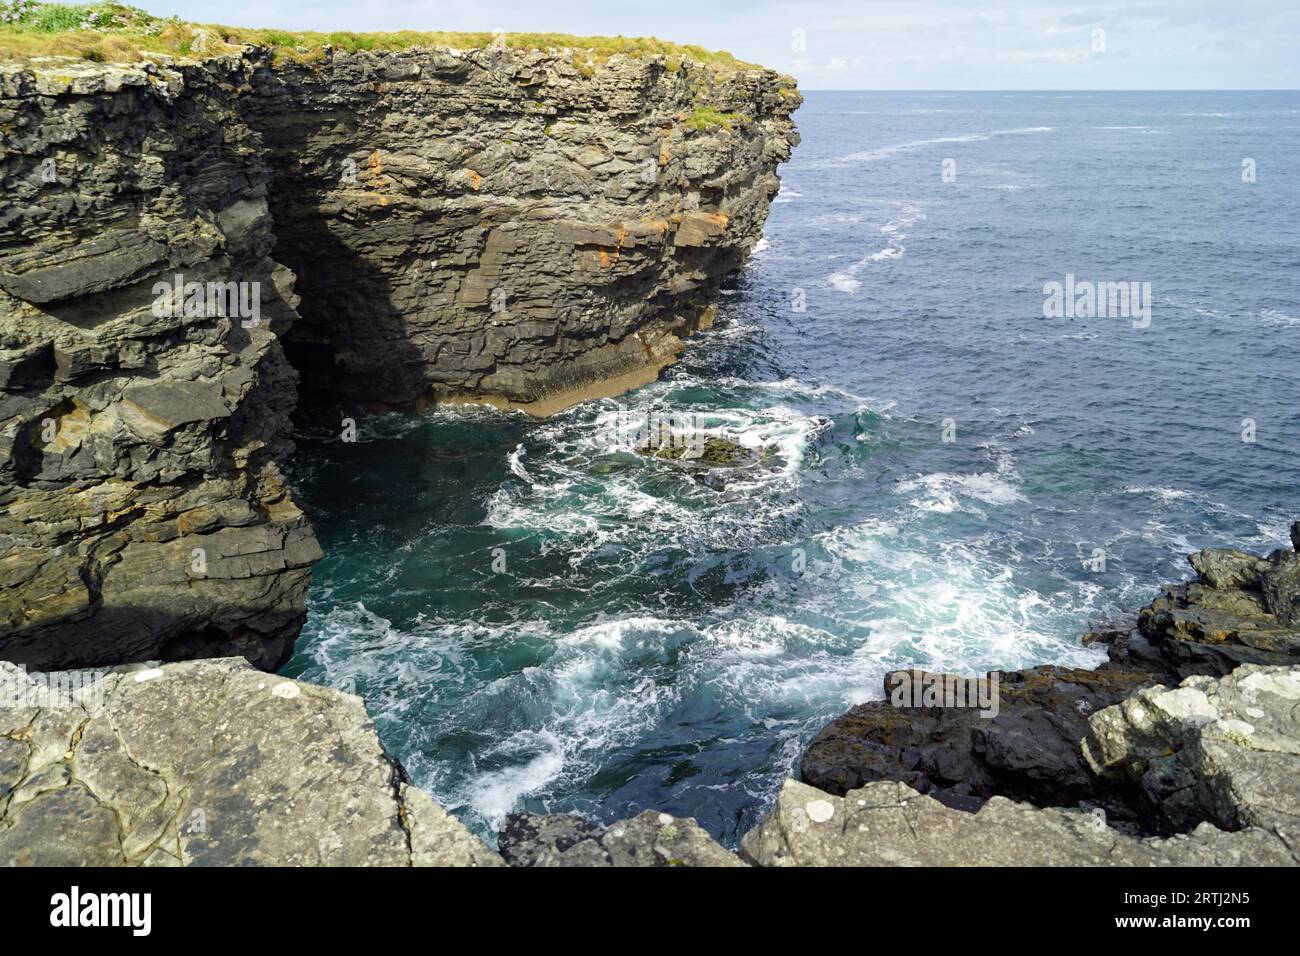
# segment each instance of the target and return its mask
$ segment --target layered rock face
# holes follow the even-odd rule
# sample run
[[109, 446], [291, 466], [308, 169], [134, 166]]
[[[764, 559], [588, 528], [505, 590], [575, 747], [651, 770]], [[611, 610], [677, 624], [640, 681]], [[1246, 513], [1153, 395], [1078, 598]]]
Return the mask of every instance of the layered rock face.
[[408, 405], [434, 399], [478, 398], [545, 413], [591, 394], [612, 394], [649, 380], [682, 349], [681, 337], [711, 320], [710, 300], [722, 278], [737, 268], [757, 241], [772, 198], [780, 187], [774, 171], [798, 140], [789, 116], [801, 100], [790, 79], [767, 70], [720, 71], [688, 60], [617, 56], [596, 67], [577, 54], [491, 50], [328, 54], [323, 61], [256, 73], [248, 118], [265, 137], [274, 171], [271, 205], [281, 242], [276, 251], [297, 274], [303, 319], [290, 331], [286, 344], [307, 385], [369, 405]]
[[311, 564], [321, 556], [314, 537], [276, 463], [289, 448], [289, 415], [295, 404], [295, 376], [277, 341], [295, 318], [292, 274], [270, 257], [273, 239], [266, 198], [269, 176], [259, 138], [240, 119], [236, 106], [253, 68], [242, 56], [173, 69], [62, 64], [0, 71], [1, 168], [6, 196], [0, 223], [0, 658], [47, 668], [238, 653], [269, 669], [286, 660], [303, 619]]
[[709, 320], [711, 294], [756, 242], [777, 182], [773, 171], [798, 139], [788, 117], [800, 100], [790, 80], [760, 69], [722, 72], [688, 60], [618, 56], [598, 65], [569, 54], [487, 50], [333, 54], [311, 63], [273, 66], [265, 51], [252, 49], [190, 65], [114, 67], [54, 60], [0, 70], [0, 167], [5, 189], [0, 248], [0, 658], [43, 669], [240, 654], [266, 670], [284, 663], [303, 620], [311, 567], [321, 552], [281, 473], [299, 384], [292, 358], [311, 386], [368, 405], [417, 404], [426, 399], [487, 399], [540, 411], [646, 382], [682, 348], [680, 336]]

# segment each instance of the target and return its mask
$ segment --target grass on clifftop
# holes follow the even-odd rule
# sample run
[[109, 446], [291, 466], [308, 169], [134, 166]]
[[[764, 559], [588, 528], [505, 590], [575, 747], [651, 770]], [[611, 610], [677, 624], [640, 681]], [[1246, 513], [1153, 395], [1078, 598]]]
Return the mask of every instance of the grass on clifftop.
[[489, 32], [466, 33], [401, 31], [396, 33], [304, 32], [192, 24], [175, 18], [159, 18], [139, 9], [112, 2], [82, 4], [40, 3], [35, 0], [0, 0], [0, 60], [24, 60], [39, 56], [68, 56], [96, 62], [132, 63], [152, 53], [188, 59], [236, 51], [245, 43], [275, 49], [277, 58], [307, 61], [320, 58], [326, 44], [340, 50], [400, 50], [422, 45], [466, 49], [488, 47], [496, 40], [509, 48], [529, 50], [568, 49], [588, 54], [579, 66], [594, 65], [615, 54], [668, 56], [670, 69], [680, 68], [681, 60], [687, 58], [724, 70], [752, 68], [728, 53], [649, 38], [579, 37], [555, 33], [509, 33], [498, 36]]

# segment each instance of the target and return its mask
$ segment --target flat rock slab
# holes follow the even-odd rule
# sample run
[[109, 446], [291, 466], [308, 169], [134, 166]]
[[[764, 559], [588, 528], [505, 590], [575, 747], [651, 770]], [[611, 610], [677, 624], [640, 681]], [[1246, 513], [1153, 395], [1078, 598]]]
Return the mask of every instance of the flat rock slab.
[[503, 860], [424, 794], [406, 784], [399, 764], [386, 754], [359, 697], [259, 672], [238, 658], [56, 674], [62, 693], [46, 694], [47, 682], [0, 661], [0, 865], [161, 865], [500, 866]]

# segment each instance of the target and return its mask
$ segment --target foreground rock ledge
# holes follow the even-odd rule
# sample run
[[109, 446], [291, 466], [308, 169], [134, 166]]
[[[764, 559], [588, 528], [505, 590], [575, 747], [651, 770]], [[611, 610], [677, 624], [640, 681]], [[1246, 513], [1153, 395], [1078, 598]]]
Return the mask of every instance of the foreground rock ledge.
[[898, 782], [873, 782], [840, 798], [795, 781], [787, 781], [772, 813], [742, 840], [743, 856], [760, 866], [1188, 866], [1297, 865], [1296, 853], [1274, 834], [1257, 828], [1230, 834], [1205, 823], [1189, 834], [1165, 839], [1138, 839], [1116, 831], [1089, 814], [1076, 810], [1036, 808], [1000, 797], [991, 798], [976, 814], [949, 807]]
[[259, 672], [239, 658], [122, 669], [103, 676], [81, 690], [83, 706], [50, 706], [50, 701], [32, 697], [40, 706], [14, 706], [13, 688], [29, 678], [19, 669], [0, 661], [0, 685], [9, 693], [0, 703], [0, 865], [174, 865], [499, 866], [502, 859], [422, 792], [406, 784], [401, 767], [384, 752], [360, 698]]

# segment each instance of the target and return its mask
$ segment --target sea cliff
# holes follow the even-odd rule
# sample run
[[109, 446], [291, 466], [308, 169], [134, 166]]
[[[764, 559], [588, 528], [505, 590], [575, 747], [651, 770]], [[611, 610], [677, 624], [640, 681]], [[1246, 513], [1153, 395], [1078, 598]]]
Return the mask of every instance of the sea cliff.
[[774, 172], [798, 140], [790, 116], [801, 100], [789, 77], [728, 61], [724, 67], [681, 56], [498, 47], [335, 51], [328, 43], [298, 59], [258, 46], [187, 61], [156, 57], [121, 66], [43, 57], [0, 65], [0, 167], [7, 195], [0, 222], [0, 658], [42, 669], [237, 655], [271, 671], [287, 660], [304, 618], [311, 568], [322, 552], [280, 468], [292, 449], [290, 416], [303, 390], [365, 409], [478, 400], [539, 412], [645, 383], [680, 352], [684, 336], [708, 323], [719, 284], [755, 246], [778, 181]]

